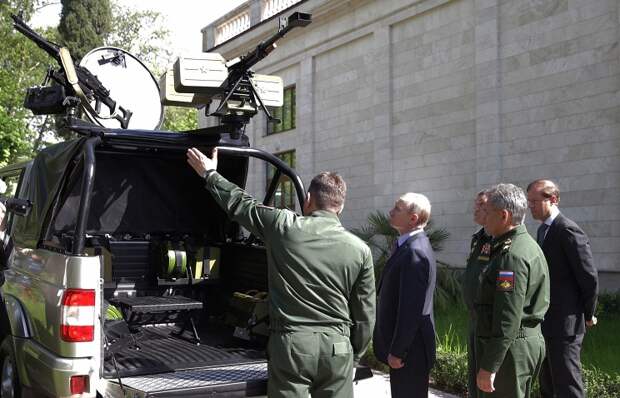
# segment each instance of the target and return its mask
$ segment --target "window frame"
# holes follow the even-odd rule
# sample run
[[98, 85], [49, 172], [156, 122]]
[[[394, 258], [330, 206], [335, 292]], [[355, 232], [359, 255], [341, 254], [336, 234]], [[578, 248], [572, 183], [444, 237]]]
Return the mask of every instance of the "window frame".
[[[268, 136], [296, 129], [296, 84], [292, 84], [285, 87], [283, 91], [283, 105], [280, 107], [268, 107], [269, 112], [273, 117], [282, 120], [278, 125], [273, 121], [267, 120], [266, 131], [265, 136]], [[285, 120], [286, 104], [286, 100], [287, 92], [291, 93], [290, 104], [290, 110], [287, 111], [290, 113], [289, 119], [290, 125], [286, 129], [287, 120]]]
[[[21, 190], [23, 183], [24, 176], [26, 171], [26, 166], [22, 167], [17, 167], [12, 169], [8, 169], [0, 174], [0, 178], [6, 182], [7, 182], [7, 179], [15, 179], [15, 185], [12, 192], [8, 191], [2, 194], [3, 197], [10, 198], [19, 198], [19, 194]], [[7, 212], [5, 216], [7, 218], [6, 223], [6, 231], [8, 234], [12, 234], [13, 227], [15, 215], [11, 212]], [[9, 185], [7, 183], [7, 188]]]
[[[296, 192], [293, 182], [287, 175], [280, 175], [276, 188], [269, 204], [277, 208], [283, 208], [295, 211], [296, 209]], [[291, 149], [272, 154], [277, 157], [291, 168], [295, 170], [296, 156], [296, 149]], [[272, 182], [276, 169], [273, 165], [267, 163], [265, 171], [265, 189], [267, 190]], [[290, 155], [290, 159], [285, 158]], [[280, 199], [278, 199], [278, 194], [280, 195]]]

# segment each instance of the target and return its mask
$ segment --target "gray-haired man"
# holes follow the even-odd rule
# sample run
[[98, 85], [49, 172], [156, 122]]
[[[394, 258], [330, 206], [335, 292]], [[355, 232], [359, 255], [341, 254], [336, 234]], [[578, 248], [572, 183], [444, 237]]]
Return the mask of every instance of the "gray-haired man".
[[544, 356], [545, 348], [540, 325], [549, 306], [549, 278], [546, 260], [540, 248], [528, 233], [523, 223], [527, 207], [526, 197], [522, 189], [512, 184], [498, 184], [487, 191], [485, 230], [493, 237], [488, 267], [482, 272], [479, 286], [474, 301], [476, 316], [476, 362], [478, 367], [477, 382], [481, 397], [528, 397], [532, 390], [533, 383], [540, 370]]

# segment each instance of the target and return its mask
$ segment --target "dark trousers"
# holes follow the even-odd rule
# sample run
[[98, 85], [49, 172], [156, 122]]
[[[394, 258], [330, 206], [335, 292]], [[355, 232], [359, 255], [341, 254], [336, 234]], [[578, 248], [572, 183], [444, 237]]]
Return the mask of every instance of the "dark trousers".
[[545, 338], [546, 344], [546, 357], [543, 363], [543, 368], [540, 377], [541, 396], [544, 398], [581, 398], [585, 397], [582, 378], [580, 356], [584, 335], [580, 334], [575, 336], [557, 337]]
[[430, 369], [425, 354], [418, 358], [410, 358], [405, 362], [405, 366], [399, 369], [390, 369], [390, 378], [391, 394], [392, 398], [428, 398]]

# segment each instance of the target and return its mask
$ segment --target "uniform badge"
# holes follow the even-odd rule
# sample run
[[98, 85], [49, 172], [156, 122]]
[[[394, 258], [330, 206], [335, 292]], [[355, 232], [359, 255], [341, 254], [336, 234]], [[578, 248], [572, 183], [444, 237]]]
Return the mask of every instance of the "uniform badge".
[[487, 261], [489, 260], [491, 251], [491, 244], [489, 243], [485, 243], [482, 247], [479, 255], [478, 260]]
[[497, 291], [503, 291], [505, 292], [514, 290], [514, 271], [506, 271], [500, 270], [498, 274], [496, 286], [497, 286]]

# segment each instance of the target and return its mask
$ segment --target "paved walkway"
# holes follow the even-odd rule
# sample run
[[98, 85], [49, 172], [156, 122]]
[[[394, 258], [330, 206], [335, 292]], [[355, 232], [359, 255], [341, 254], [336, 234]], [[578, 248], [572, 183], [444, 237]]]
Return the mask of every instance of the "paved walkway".
[[[377, 372], [372, 378], [355, 383], [354, 388], [354, 392], [355, 398], [391, 398], [389, 382], [389, 375]], [[459, 398], [457, 396], [432, 389], [429, 393], [429, 398]]]

